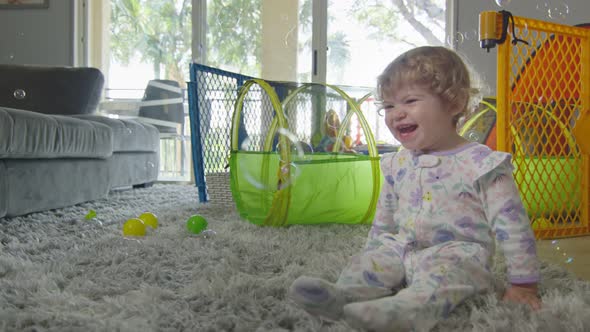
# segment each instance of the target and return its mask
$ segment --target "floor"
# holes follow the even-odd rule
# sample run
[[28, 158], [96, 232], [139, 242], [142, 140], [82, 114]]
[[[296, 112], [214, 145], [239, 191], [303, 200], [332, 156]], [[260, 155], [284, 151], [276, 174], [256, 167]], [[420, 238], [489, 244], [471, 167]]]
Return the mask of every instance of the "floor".
[[553, 263], [563, 267], [570, 272], [582, 279], [590, 281], [590, 236], [581, 237], [567, 238], [552, 240], [541, 240], [537, 241], [537, 249], [539, 258], [544, 261]]

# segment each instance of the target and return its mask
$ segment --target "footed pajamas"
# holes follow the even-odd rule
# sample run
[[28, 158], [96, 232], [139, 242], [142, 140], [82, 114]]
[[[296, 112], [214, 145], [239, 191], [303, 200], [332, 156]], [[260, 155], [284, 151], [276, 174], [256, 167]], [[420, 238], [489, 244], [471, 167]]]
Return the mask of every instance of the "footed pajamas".
[[404, 330], [427, 331], [434, 327], [439, 320], [447, 317], [456, 306], [470, 296], [489, 289], [492, 283], [491, 261], [497, 244], [504, 253], [508, 270], [508, 281], [513, 284], [532, 283], [539, 281], [539, 274], [534, 235], [513, 178], [510, 154], [493, 151], [486, 146], [476, 143], [469, 143], [455, 150], [429, 154], [408, 150], [384, 155], [380, 161], [384, 179], [375, 217], [364, 251], [352, 258], [335, 284], [304, 276], [295, 281], [289, 295], [310, 312], [322, 315], [322, 310], [330, 308], [329, 318], [336, 319], [344, 316], [351, 326], [376, 331]]

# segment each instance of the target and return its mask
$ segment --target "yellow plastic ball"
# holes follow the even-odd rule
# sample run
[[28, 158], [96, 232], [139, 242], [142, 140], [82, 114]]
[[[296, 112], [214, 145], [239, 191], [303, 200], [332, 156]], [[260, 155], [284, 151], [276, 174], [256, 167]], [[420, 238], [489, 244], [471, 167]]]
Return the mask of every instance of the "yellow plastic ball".
[[142, 213], [139, 217], [139, 219], [143, 221], [146, 226], [149, 226], [153, 228], [154, 229], [158, 228], [158, 220], [157, 216], [150, 212], [144, 212], [146, 213]]
[[146, 232], [146, 226], [142, 220], [138, 218], [134, 218], [127, 220], [123, 226], [123, 235], [126, 236], [145, 236]]

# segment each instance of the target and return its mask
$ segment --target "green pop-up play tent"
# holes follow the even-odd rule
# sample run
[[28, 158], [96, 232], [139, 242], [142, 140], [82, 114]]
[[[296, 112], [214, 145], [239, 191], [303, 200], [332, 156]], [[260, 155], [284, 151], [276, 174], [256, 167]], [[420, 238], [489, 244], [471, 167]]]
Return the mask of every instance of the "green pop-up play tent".
[[[302, 84], [283, 99], [282, 104], [273, 88], [265, 80], [253, 79], [248, 81], [241, 87], [235, 105], [232, 121], [230, 167], [231, 191], [240, 215], [245, 219], [255, 224], [271, 226], [283, 226], [293, 224], [343, 223], [352, 224], [371, 223], [377, 201], [382, 180], [379, 167], [379, 157], [374, 138], [368, 124], [357, 103], [338, 87], [330, 85], [320, 85], [340, 96], [347, 104], [347, 112], [340, 127], [332, 152], [297, 154], [297, 143], [291, 134], [285, 111], [300, 93], [308, 92], [319, 84]], [[248, 94], [254, 86], [267, 95], [272, 105], [273, 117], [260, 149], [252, 151], [241, 148], [239, 136], [242, 111]], [[340, 152], [340, 143], [353, 116], [356, 116], [366, 139], [368, 154], [350, 153]]]

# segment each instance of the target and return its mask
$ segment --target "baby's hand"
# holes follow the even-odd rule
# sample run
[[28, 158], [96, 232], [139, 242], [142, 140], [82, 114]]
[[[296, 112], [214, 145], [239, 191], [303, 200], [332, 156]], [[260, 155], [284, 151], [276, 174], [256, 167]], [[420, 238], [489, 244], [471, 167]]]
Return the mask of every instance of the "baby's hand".
[[533, 284], [512, 284], [506, 291], [503, 297], [504, 301], [514, 302], [529, 305], [532, 309], [537, 310], [541, 308], [542, 304], [537, 292], [537, 284], [535, 283]]

